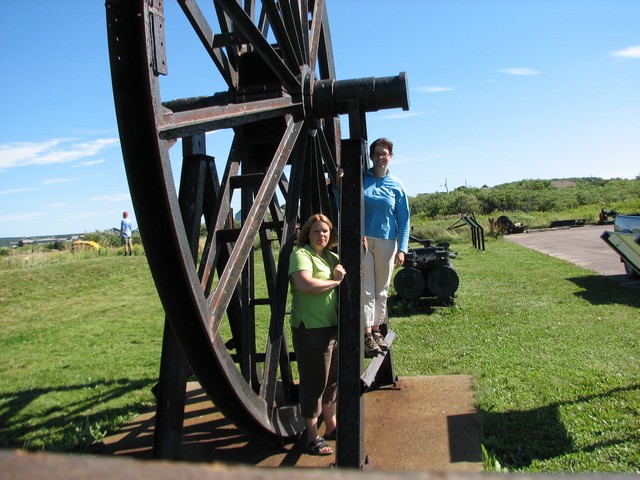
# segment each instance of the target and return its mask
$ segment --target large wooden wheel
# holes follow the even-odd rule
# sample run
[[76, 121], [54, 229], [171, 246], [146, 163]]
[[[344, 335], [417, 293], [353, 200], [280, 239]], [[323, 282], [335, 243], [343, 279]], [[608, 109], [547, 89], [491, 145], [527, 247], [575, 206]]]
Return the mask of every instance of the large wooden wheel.
[[[295, 353], [288, 350], [285, 331], [288, 282], [287, 269], [297, 223], [317, 211], [338, 219], [329, 183], [339, 163], [340, 115], [354, 110], [369, 111], [393, 107], [408, 108], [405, 76], [336, 82], [327, 13], [324, 0], [263, 0], [259, 9], [254, 1], [213, 0], [213, 13], [207, 19], [196, 0], [176, 0], [210, 60], [202, 69], [209, 75], [213, 64], [226, 85], [227, 90], [200, 97], [162, 96], [160, 76], [167, 75], [171, 65], [166, 46], [163, 0], [107, 0], [107, 18], [112, 80], [123, 156], [134, 207], [150, 267], [172, 331], [190, 367], [218, 408], [240, 428], [287, 437], [298, 434], [304, 428], [297, 403], [297, 387], [294, 381]], [[233, 140], [221, 179], [205, 145], [205, 132], [222, 129], [233, 130]], [[181, 172], [173, 172], [169, 151], [180, 139], [182, 146]], [[267, 298], [255, 298], [255, 280], [264, 270]], [[241, 198], [241, 221], [232, 219], [231, 200], [237, 190]], [[200, 223], [204, 216], [208, 233], [202, 254], [198, 254]], [[262, 266], [255, 266], [255, 257], [262, 257]], [[180, 176], [179, 193], [173, 178]], [[254, 245], [259, 245], [261, 253], [254, 253]], [[274, 242], [280, 255], [274, 255]]]

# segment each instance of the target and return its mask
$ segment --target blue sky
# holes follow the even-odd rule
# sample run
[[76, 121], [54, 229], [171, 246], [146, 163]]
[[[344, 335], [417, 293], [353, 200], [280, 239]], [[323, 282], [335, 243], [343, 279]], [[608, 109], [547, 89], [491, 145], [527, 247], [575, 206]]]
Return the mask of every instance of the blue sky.
[[[520, 180], [571, 177], [635, 178], [640, 172], [640, 0], [327, 0], [338, 79], [393, 76], [406, 71], [410, 89], [410, 111], [388, 110], [367, 114], [369, 140], [385, 135], [395, 141], [394, 156], [390, 169], [403, 181], [410, 195], [455, 189], [460, 186], [482, 187]], [[118, 226], [123, 210], [130, 212], [136, 224], [121, 156], [110, 80], [104, 0], [4, 0], [0, 17], [1, 63], [0, 90], [3, 118], [0, 133], [0, 237], [92, 232]], [[201, 53], [184, 21], [168, 22], [177, 11], [173, 0], [166, 0], [168, 64], [167, 90], [197, 90], [206, 78], [208, 91], [225, 89], [213, 70], [202, 71]], [[213, 135], [208, 154], [226, 160], [229, 136], [224, 132]], [[200, 74], [198, 80], [188, 73], [190, 67]]]

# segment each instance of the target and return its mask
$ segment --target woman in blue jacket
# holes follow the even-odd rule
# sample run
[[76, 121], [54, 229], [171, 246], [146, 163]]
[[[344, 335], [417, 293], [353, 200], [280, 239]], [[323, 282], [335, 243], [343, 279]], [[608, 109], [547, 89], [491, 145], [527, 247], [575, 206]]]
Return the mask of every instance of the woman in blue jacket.
[[410, 215], [408, 197], [401, 181], [389, 172], [388, 166], [393, 156], [393, 143], [385, 138], [379, 138], [370, 145], [370, 157], [374, 166], [365, 171], [363, 180], [364, 196], [364, 233], [367, 247], [364, 258], [363, 287], [362, 301], [366, 323], [364, 344], [366, 357], [373, 357], [390, 348], [379, 331], [381, 325], [387, 322], [387, 298], [394, 267], [402, 266], [408, 247], [410, 227]]

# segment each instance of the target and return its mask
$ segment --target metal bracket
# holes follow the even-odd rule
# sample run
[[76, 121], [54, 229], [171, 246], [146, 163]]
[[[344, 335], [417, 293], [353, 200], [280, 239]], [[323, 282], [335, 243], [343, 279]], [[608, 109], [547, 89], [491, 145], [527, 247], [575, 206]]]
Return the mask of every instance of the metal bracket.
[[[365, 391], [372, 388], [391, 385], [395, 386], [398, 379], [394, 372], [392, 357], [392, 351], [390, 350], [373, 358], [367, 369], [361, 377], [362, 390]], [[386, 342], [390, 347], [395, 337], [395, 332], [389, 330], [384, 338]]]
[[152, 63], [152, 67], [155, 75], [167, 75], [168, 71], [165, 44], [164, 23], [163, 4], [162, 0], [150, 0], [149, 11], [149, 26], [152, 34], [151, 36], [153, 44], [150, 47], [150, 58]]

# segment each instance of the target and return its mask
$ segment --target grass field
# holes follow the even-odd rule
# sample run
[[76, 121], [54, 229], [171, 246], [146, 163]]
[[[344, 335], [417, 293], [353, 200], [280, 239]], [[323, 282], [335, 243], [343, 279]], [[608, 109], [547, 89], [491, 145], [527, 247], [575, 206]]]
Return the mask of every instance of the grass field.
[[47, 263], [43, 260], [30, 267], [0, 271], [0, 314], [2, 329], [0, 336], [0, 416], [1, 420], [0, 447], [72, 451], [83, 451], [94, 441], [132, 417], [138, 409], [153, 401], [149, 389], [157, 378], [164, 315], [148, 267], [146, 257], [128, 257], [106, 256]]
[[[482, 441], [491, 458], [510, 471], [543, 472], [611, 471], [640, 473], [640, 299], [636, 289], [621, 288], [602, 277], [570, 264], [499, 239], [488, 239], [485, 253], [472, 248], [468, 240], [451, 245], [459, 256], [453, 261], [461, 280], [454, 306], [432, 309], [424, 302], [392, 302], [391, 326], [397, 335], [394, 345], [394, 366], [398, 375], [470, 374], [474, 377], [478, 410], [483, 426]], [[144, 256], [65, 257], [52, 262], [45, 260], [0, 269], [0, 447], [85, 452], [90, 444], [115, 430], [153, 400], [150, 388], [157, 380], [164, 315]]]

